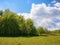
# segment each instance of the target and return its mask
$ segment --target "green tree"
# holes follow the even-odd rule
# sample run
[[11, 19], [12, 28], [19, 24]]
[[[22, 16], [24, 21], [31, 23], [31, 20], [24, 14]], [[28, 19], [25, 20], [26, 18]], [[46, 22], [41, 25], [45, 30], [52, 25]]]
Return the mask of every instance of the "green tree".
[[32, 35], [30, 36], [35, 35], [36, 35], [36, 29], [34, 25], [34, 23], [32, 19], [28, 18], [25, 23], [26, 28], [25, 33], [26, 31], [27, 35]]
[[19, 27], [20, 32], [21, 30], [20, 35], [24, 36], [25, 34], [25, 29], [26, 31], [25, 26], [25, 20], [23, 16], [18, 16], [17, 20]]
[[3, 11], [1, 9], [0, 11], [0, 16], [2, 16], [3, 15]]
[[49, 34], [54, 35], [59, 35], [60, 37], [60, 30], [58, 29], [59, 30], [50, 31], [51, 33]]
[[18, 36], [19, 34], [19, 27], [16, 17], [19, 17], [14, 13], [9, 11], [9, 12], [4, 13], [3, 17], [2, 15], [2, 20], [0, 26], [1, 35], [4, 36]]
[[40, 35], [44, 35], [48, 33], [48, 30], [42, 27], [38, 27], [37, 30], [38, 34]]

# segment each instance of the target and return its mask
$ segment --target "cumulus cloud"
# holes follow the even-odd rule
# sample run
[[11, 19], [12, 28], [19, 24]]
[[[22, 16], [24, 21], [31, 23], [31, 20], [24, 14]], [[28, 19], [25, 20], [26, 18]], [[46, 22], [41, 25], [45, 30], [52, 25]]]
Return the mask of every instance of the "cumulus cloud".
[[56, 7], [60, 7], [60, 3], [59, 2], [55, 4]]
[[[55, 30], [53, 29], [60, 29], [59, 25], [60, 27], [60, 22], [57, 23], [57, 20], [60, 20], [60, 3], [58, 2], [56, 3], [55, 3], [53, 7], [49, 6], [48, 7], [45, 3], [39, 4], [34, 4], [33, 2], [32, 7], [32, 9], [31, 7], [30, 13], [22, 13], [22, 15], [26, 18], [32, 18], [34, 20], [35, 24], [36, 27], [41, 26], [45, 28], [51, 29]], [[56, 22], [53, 20], [57, 19]]]

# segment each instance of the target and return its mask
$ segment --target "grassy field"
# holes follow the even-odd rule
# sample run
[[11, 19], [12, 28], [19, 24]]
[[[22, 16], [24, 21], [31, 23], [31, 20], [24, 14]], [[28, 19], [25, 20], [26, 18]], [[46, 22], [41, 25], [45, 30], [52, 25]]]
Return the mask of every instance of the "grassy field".
[[0, 45], [60, 45], [60, 36], [39, 36], [37, 37], [0, 37]]

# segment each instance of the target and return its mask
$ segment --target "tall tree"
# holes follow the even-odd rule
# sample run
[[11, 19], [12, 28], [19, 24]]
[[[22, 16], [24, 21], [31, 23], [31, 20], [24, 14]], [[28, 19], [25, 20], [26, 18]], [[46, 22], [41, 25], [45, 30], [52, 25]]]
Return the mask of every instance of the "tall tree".
[[43, 35], [48, 33], [47, 29], [46, 29], [42, 27], [38, 27], [37, 30], [37, 31], [39, 35]]
[[3, 17], [2, 15], [2, 20], [0, 26], [1, 24], [0, 28], [1, 34], [3, 36], [18, 36], [19, 31], [19, 27], [16, 17], [19, 17], [14, 13], [9, 11], [9, 12], [4, 13]]
[[26, 25], [26, 31], [27, 35], [32, 35], [30, 36], [35, 35], [36, 35], [36, 31], [33, 20], [29, 18], [26, 20], [25, 27]]
[[20, 35], [24, 36], [25, 34], [25, 29], [26, 31], [25, 26], [25, 20], [23, 16], [18, 16], [17, 20], [19, 27], [20, 32], [21, 30]]
[[2, 16], [3, 15], [3, 11], [1, 9], [0, 11], [0, 16]]

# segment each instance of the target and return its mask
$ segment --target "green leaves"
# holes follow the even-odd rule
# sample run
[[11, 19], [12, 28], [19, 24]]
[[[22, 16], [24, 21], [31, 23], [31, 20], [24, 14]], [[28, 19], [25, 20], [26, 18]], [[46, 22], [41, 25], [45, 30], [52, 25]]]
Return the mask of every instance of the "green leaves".
[[38, 34], [40, 35], [44, 35], [48, 33], [48, 30], [42, 27], [38, 27], [37, 30]]
[[[3, 20], [0, 22], [0, 35], [5, 36], [28, 36], [35, 35], [36, 31], [34, 24], [32, 19], [29, 19], [25, 20], [23, 16], [18, 16], [18, 15], [14, 13], [9, 10], [5, 10], [4, 12], [4, 16], [3, 14], [2, 18], [0, 18], [1, 19]], [[1, 32], [2, 32], [2, 33], [1, 34]]]
[[25, 23], [27, 34], [31, 36], [36, 35], [38, 34], [35, 32], [37, 32], [35, 27], [34, 24], [33, 20], [28, 18]]
[[[3, 20], [1, 21], [0, 25], [0, 35], [5, 36], [18, 36], [19, 34], [19, 30], [20, 32], [19, 27], [16, 17], [19, 17], [14, 13], [9, 11], [9, 12], [4, 13], [4, 14], [1, 19]], [[5, 32], [3, 33], [1, 33], [1, 32]]]
[[3, 11], [1, 9], [0, 11], [0, 16], [2, 16], [3, 15]]
[[[23, 16], [19, 16], [15, 13], [11, 11], [8, 9], [4, 11], [3, 13], [2, 12], [0, 12], [0, 15], [2, 15], [2, 16], [0, 16], [0, 36], [37, 36], [38, 35], [48, 34], [48, 33], [51, 33], [48, 30], [42, 27], [39, 27], [37, 28], [34, 26], [34, 23], [33, 20], [29, 18], [25, 20]], [[56, 30], [56, 31], [53, 31], [53, 33], [59, 33], [60, 34], [60, 30], [59, 31]], [[2, 14], [3, 14], [3, 15]]]

